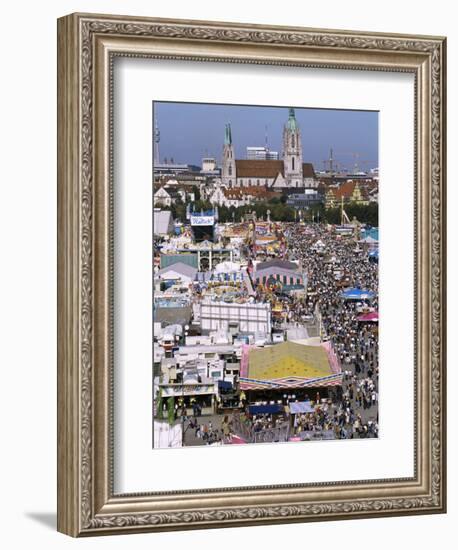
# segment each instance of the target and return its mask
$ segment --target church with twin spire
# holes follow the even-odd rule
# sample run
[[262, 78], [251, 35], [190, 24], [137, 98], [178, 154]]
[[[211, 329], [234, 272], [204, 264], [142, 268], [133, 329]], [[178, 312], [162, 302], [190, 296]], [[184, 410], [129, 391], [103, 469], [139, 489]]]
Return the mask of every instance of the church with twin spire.
[[246, 160], [236, 159], [232, 137], [231, 125], [226, 123], [222, 159], [221, 183], [230, 188], [260, 186], [280, 190], [284, 189], [315, 188], [318, 184], [312, 163], [303, 163], [301, 133], [300, 128], [296, 119], [294, 109], [290, 107], [288, 119], [284, 125], [283, 134], [282, 160]]

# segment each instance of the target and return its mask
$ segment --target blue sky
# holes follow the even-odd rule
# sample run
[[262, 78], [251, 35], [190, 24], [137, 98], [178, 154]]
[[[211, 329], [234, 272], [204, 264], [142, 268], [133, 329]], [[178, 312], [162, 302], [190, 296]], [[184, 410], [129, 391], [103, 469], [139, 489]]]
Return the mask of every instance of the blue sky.
[[[205, 156], [214, 156], [220, 164], [224, 135], [225, 124], [231, 122], [233, 141], [237, 159], [246, 158], [246, 146], [264, 146], [267, 132], [269, 148], [281, 154], [282, 130], [287, 119], [289, 106], [273, 107], [163, 102], [154, 102], [153, 110], [160, 130], [160, 160], [173, 158], [174, 162], [201, 165], [201, 159]], [[304, 162], [312, 162], [316, 170], [322, 170], [324, 166], [323, 161], [329, 159], [329, 151], [332, 146], [334, 159], [344, 168], [353, 169], [356, 161], [360, 170], [367, 170], [378, 166], [378, 112], [295, 108], [296, 117], [301, 129]]]

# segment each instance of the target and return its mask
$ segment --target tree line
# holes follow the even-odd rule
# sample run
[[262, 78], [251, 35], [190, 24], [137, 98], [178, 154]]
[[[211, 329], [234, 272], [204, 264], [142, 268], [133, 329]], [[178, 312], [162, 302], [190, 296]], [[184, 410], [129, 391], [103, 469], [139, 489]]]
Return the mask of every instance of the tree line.
[[[218, 206], [219, 221], [223, 223], [228, 222], [239, 222], [248, 214], [255, 211], [257, 219], [267, 219], [267, 211], [270, 211], [270, 220], [275, 221], [284, 221], [288, 222], [297, 221], [301, 218], [305, 221], [319, 221], [332, 224], [341, 224], [341, 211], [340, 207], [325, 209], [323, 205], [315, 206], [308, 210], [295, 211], [293, 207], [286, 205], [286, 197], [274, 198], [265, 202], [257, 202], [251, 205], [237, 207]], [[370, 203], [366, 205], [349, 203], [345, 205], [344, 209], [351, 221], [355, 217], [359, 222], [378, 227], [378, 203]], [[173, 218], [186, 224], [186, 209], [187, 205], [179, 199], [170, 207], [161, 206], [159, 203], [155, 206], [171, 210]], [[199, 198], [193, 204], [193, 210], [198, 212], [211, 210], [215, 207], [208, 201]]]

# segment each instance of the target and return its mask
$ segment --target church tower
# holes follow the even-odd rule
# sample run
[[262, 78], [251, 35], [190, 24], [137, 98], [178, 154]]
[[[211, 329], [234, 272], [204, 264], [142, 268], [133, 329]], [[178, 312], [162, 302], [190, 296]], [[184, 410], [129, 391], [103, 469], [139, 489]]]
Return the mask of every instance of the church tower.
[[229, 122], [225, 127], [225, 136], [223, 149], [222, 166], [222, 183], [230, 187], [236, 187], [236, 168], [234, 148], [232, 142], [231, 127]]
[[303, 161], [302, 154], [302, 148], [300, 128], [295, 117], [295, 113], [293, 108], [290, 108], [288, 120], [284, 127], [283, 134], [283, 150], [284, 172], [285, 179], [287, 183], [287, 187], [303, 187], [303, 174], [302, 165]]

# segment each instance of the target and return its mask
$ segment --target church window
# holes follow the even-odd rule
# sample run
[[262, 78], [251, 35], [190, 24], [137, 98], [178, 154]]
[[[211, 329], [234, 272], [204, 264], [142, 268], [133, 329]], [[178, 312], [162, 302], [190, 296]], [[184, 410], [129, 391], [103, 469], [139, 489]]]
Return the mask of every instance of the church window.
[[293, 134], [291, 138], [291, 142], [292, 148], [295, 148], [295, 135]]
[[232, 165], [229, 165], [229, 168], [228, 171], [230, 177], [232, 174]]
[[293, 155], [292, 160], [292, 169], [294, 172], [295, 168], [295, 158]]

